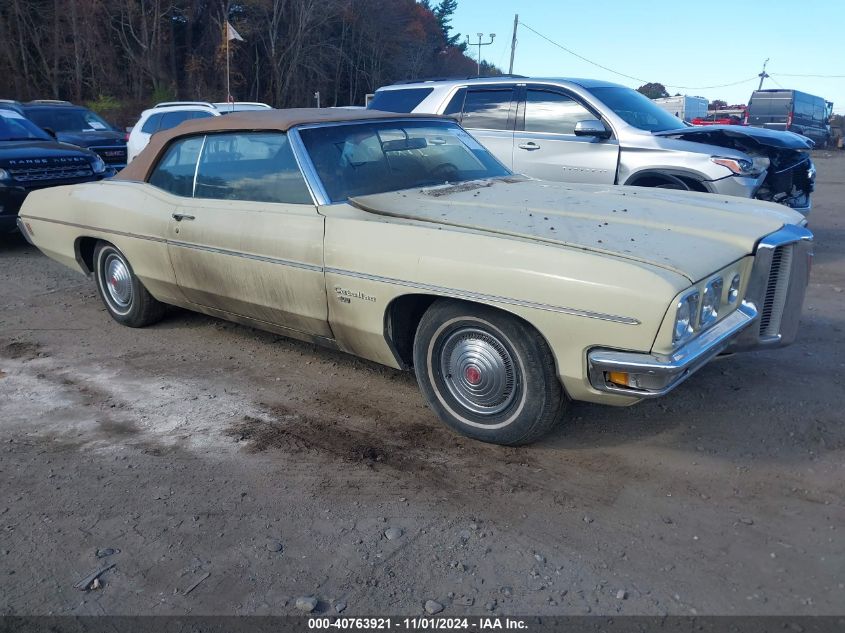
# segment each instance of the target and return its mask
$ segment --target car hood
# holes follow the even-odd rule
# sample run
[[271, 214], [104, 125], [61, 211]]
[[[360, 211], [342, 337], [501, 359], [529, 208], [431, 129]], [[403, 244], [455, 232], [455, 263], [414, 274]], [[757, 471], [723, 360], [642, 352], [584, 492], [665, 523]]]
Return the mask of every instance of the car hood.
[[111, 130], [93, 130], [91, 131], [65, 132], [58, 132], [57, 135], [58, 140], [83, 147], [97, 146], [126, 145], [125, 134]]
[[774, 204], [709, 194], [634, 187], [563, 184], [513, 177], [354, 197], [348, 201], [363, 210], [381, 215], [436, 223], [457, 228], [483, 231], [620, 257], [672, 271], [696, 282], [737, 259], [752, 253], [760, 238], [781, 228], [784, 224], [801, 222], [800, 214]]
[[90, 161], [93, 156], [87, 151], [76, 146], [45, 140], [24, 140], [20, 141], [8, 141], [0, 142], [0, 166], [14, 165], [15, 161], [42, 159], [55, 159], [83, 157]]
[[813, 141], [803, 136], [790, 132], [748, 126], [728, 125], [708, 125], [704, 126], [695, 126], [657, 132], [652, 132], [656, 136], [661, 136], [717, 145], [724, 145], [717, 141], [721, 138], [736, 139], [750, 139], [760, 145], [780, 149], [806, 150], [811, 149], [814, 145]]

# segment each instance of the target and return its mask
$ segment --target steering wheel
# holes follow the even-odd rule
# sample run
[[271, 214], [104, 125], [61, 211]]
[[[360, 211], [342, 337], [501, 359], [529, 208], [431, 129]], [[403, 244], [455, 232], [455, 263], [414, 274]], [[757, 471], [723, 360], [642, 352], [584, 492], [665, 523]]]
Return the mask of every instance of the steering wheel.
[[459, 171], [457, 167], [453, 163], [445, 162], [437, 165], [431, 170], [431, 174], [434, 178], [441, 179], [448, 181], [455, 178]]

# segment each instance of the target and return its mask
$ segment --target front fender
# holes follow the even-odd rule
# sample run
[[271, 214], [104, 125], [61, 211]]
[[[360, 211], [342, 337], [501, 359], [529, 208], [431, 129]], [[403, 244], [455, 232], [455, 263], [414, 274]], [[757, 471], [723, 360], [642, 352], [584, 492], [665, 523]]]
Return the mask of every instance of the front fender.
[[477, 231], [452, 229], [427, 222], [380, 217], [343, 204], [320, 208], [326, 214], [325, 261], [330, 326], [341, 349], [396, 368], [401, 365], [385, 333], [386, 310], [396, 299], [411, 294], [458, 299], [493, 306], [527, 321], [546, 339], [554, 356], [561, 381], [572, 399], [631, 402], [596, 392], [588, 382], [585, 364], [586, 350], [597, 345], [646, 351], [651, 349], [669, 302], [689, 282], [677, 273], [614, 256]]

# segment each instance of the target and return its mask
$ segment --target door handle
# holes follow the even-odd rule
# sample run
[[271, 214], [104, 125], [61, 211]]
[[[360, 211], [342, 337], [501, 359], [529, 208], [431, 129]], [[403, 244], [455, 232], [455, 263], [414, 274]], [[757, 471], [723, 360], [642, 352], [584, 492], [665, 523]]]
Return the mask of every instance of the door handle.
[[524, 143], [522, 143], [517, 146], [521, 149], [532, 151], [535, 150], [540, 149], [540, 146], [532, 141]]
[[173, 213], [172, 216], [175, 221], [180, 222], [183, 220], [194, 220], [195, 216], [187, 214], [179, 213]]

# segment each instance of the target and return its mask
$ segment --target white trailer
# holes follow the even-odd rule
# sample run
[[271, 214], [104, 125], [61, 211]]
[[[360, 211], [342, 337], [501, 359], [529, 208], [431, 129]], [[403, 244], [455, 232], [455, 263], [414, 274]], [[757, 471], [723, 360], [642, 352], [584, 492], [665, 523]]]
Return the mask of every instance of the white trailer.
[[671, 114], [684, 121], [690, 122], [694, 118], [707, 116], [708, 100], [702, 97], [685, 95], [679, 95], [670, 97], [654, 99], [654, 102], [663, 109]]

